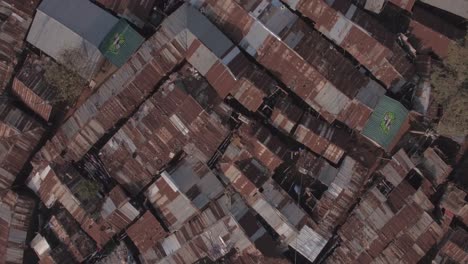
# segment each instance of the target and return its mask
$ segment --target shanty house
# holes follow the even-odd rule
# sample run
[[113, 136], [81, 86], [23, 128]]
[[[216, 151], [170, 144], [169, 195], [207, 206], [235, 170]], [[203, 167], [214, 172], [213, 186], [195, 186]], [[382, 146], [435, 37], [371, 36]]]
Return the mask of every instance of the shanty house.
[[[27, 41], [62, 64], [65, 60], [65, 54], [75, 54], [78, 59], [74, 60], [75, 65], [65, 65], [78, 72], [84, 79], [91, 79], [93, 74], [97, 72], [107, 57], [111, 62], [117, 66], [121, 66], [138, 47], [144, 39], [136, 33], [124, 20], [119, 22], [119, 19], [87, 0], [45, 0], [39, 5], [27, 38]], [[102, 44], [101, 50], [106, 49], [100, 52], [100, 44]]]

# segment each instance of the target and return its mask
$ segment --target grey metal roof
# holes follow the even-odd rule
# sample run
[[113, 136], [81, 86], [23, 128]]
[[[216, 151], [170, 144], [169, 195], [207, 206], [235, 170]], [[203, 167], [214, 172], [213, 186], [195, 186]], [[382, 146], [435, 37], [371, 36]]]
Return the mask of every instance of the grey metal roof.
[[112, 28], [118, 21], [118, 19], [109, 13], [87, 0], [43, 0], [38, 9], [50, 17], [56, 20], [88, 41], [97, 47]]
[[197, 10], [188, 4], [186, 3], [167, 18], [163, 23], [172, 31], [176, 34], [184, 29], [188, 29], [188, 31], [194, 35], [220, 59], [234, 44], [202, 14]]

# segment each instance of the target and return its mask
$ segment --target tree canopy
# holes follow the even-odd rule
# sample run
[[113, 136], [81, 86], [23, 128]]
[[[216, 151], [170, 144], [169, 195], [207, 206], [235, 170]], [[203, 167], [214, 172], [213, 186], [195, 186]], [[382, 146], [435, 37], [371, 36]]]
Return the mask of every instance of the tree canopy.
[[443, 110], [443, 115], [436, 129], [440, 134], [450, 136], [463, 136], [468, 134], [468, 48], [468, 34], [463, 41], [457, 42], [453, 42], [449, 48], [448, 56], [444, 59], [442, 64], [434, 65], [431, 77], [431, 82], [433, 89], [432, 94], [435, 102], [442, 106]]
[[45, 67], [45, 71], [44, 76], [46, 82], [50, 85], [55, 88], [57, 94], [55, 100], [57, 102], [65, 102], [70, 103], [74, 101], [81, 93], [86, 84], [85, 80], [77, 74], [77, 70], [75, 65], [77, 65], [77, 61], [81, 61], [81, 57], [78, 51], [72, 50], [66, 50], [61, 56], [61, 60], [60, 64], [51, 60]]

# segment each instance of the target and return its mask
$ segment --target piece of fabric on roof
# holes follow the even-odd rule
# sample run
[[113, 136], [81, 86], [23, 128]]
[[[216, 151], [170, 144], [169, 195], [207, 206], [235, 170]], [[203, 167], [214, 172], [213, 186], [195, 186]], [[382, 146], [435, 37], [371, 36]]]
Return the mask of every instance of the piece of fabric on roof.
[[408, 110], [399, 102], [386, 96], [382, 96], [370, 118], [367, 122], [362, 132], [363, 135], [374, 141], [387, 151], [388, 149], [395, 138], [398, 135], [401, 128], [408, 116]]
[[138, 48], [143, 42], [144, 38], [140, 35], [127, 23], [125, 19], [121, 19], [112, 29], [106, 36], [99, 46], [99, 49], [106, 58], [113, 64], [119, 67], [123, 65]]
[[56, 20], [97, 47], [102, 41], [107, 34], [118, 22], [118, 18], [112, 15], [96, 5], [87, 0], [43, 0], [38, 9], [50, 17]]

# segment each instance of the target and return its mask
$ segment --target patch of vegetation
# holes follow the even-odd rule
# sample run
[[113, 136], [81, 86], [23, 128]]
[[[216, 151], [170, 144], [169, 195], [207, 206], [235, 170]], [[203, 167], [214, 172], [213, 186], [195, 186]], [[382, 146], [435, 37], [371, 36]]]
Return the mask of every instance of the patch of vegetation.
[[96, 197], [100, 189], [98, 183], [86, 179], [82, 179], [78, 184], [75, 189], [76, 192], [80, 199], [84, 201], [84, 202], [93, 201]]
[[436, 102], [443, 107], [443, 115], [436, 129], [439, 134], [450, 136], [463, 136], [468, 134], [468, 116], [467, 112], [468, 108], [468, 34], [463, 41], [458, 42], [454, 42], [449, 48], [448, 56], [444, 60], [443, 64], [434, 66], [431, 76], [431, 82], [433, 89], [432, 94]]
[[55, 102], [62, 102], [71, 103], [75, 101], [81, 93], [87, 82], [76, 72], [80, 69], [76, 69], [82, 59], [78, 51], [74, 50], [66, 50], [61, 56], [61, 64], [51, 61], [45, 66], [45, 70], [44, 77], [46, 82], [54, 88], [56, 89], [56, 97]]

